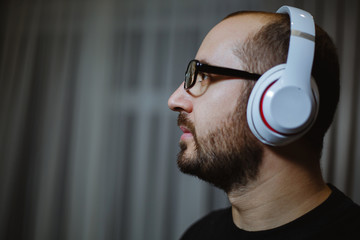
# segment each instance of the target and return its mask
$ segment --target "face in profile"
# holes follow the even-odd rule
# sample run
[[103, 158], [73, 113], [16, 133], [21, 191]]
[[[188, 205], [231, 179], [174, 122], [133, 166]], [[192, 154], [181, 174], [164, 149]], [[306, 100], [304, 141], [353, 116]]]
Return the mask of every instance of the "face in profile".
[[[196, 176], [222, 189], [227, 192], [236, 187], [246, 186], [248, 182], [256, 178], [261, 160], [262, 152], [260, 143], [254, 137], [247, 126], [245, 110], [246, 109], [247, 95], [238, 101], [238, 106], [233, 113], [224, 118], [223, 122], [217, 127], [204, 136], [196, 136], [196, 126], [188, 119], [184, 113], [180, 113], [178, 119], [178, 125], [186, 127], [189, 131], [193, 133], [193, 143], [184, 141], [180, 141], [180, 150], [177, 161], [179, 167], [182, 172]], [[189, 144], [194, 144], [196, 148], [191, 152], [187, 152]]]
[[[216, 76], [201, 76], [200, 80], [206, 80], [196, 84], [193, 88], [204, 91], [197, 95], [181, 86], [173, 93], [168, 102], [170, 109], [179, 112], [178, 124], [184, 133], [181, 138], [180, 145], [180, 151], [178, 155], [178, 166], [182, 172], [196, 176], [228, 192], [234, 187], [245, 186], [252, 180], [256, 178], [262, 154], [262, 145], [251, 133], [246, 121], [246, 109], [248, 98], [250, 94], [250, 87], [245, 80], [238, 77], [228, 78], [220, 78]], [[239, 25], [239, 19], [231, 18], [221, 22], [210, 31], [199, 48], [196, 59], [200, 62], [215, 66], [244, 70], [244, 65], [234, 53], [234, 44], [246, 40], [250, 33], [253, 33], [254, 29], [259, 29], [263, 24], [247, 16], [240, 19], [244, 23]]]

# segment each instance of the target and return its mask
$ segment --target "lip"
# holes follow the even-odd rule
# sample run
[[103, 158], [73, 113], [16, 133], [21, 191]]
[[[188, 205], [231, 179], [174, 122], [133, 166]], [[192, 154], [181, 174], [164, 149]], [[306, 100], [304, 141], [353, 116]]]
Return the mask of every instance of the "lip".
[[184, 133], [191, 133], [189, 129], [188, 128], [184, 126], [180, 126], [180, 128], [183, 132]]
[[185, 140], [193, 137], [193, 135], [189, 129], [184, 126], [180, 126], [180, 130], [181, 129], [183, 133], [180, 139], [181, 140]]

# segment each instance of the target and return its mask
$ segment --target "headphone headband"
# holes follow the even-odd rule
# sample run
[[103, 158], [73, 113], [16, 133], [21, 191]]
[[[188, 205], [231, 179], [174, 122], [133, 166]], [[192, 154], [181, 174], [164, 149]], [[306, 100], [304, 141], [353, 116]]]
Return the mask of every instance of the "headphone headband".
[[[293, 7], [283, 6], [277, 10], [277, 13], [284, 13], [289, 15], [290, 19], [290, 27], [291, 33], [290, 37], [288, 54], [287, 59], [287, 65], [284, 73], [283, 78], [290, 79], [293, 84], [298, 86], [304, 89], [310, 90], [310, 82], [312, 66], [314, 56], [315, 44], [315, 26], [313, 16], [309, 13], [303, 10]], [[304, 81], [304, 79], [308, 79], [308, 81]]]
[[311, 14], [303, 10], [293, 7], [285, 6], [281, 6], [277, 11], [277, 13], [284, 13], [289, 15], [291, 24], [291, 29], [297, 31], [304, 33], [312, 38], [312, 40], [315, 40], [315, 31], [314, 27], [313, 18]]

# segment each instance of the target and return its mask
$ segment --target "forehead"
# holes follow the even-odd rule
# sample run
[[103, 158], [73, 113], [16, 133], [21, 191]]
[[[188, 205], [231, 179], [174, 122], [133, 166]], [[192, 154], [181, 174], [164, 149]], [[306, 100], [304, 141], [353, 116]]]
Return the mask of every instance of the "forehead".
[[235, 68], [241, 68], [241, 61], [235, 56], [234, 51], [235, 46], [241, 46], [248, 37], [258, 31], [268, 21], [267, 18], [259, 14], [243, 14], [231, 17], [222, 21], [218, 24], [207, 34], [200, 47], [196, 56], [196, 59], [207, 62], [213, 65], [223, 66]]

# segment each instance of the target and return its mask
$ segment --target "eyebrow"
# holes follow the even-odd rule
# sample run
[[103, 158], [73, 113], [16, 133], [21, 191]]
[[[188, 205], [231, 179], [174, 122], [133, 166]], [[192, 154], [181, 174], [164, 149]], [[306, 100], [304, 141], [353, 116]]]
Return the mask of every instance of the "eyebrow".
[[194, 59], [200, 62], [202, 64], [208, 65], [212, 67], [225, 68], [235, 70], [241, 71], [245, 71], [246, 70], [241, 70], [236, 68], [230, 67], [231, 68], [223, 66], [216, 64], [211, 63], [204, 59]]
[[207, 61], [208, 60], [202, 59], [196, 59], [194, 60], [198, 60], [200, 63], [208, 65], [213, 65]]

